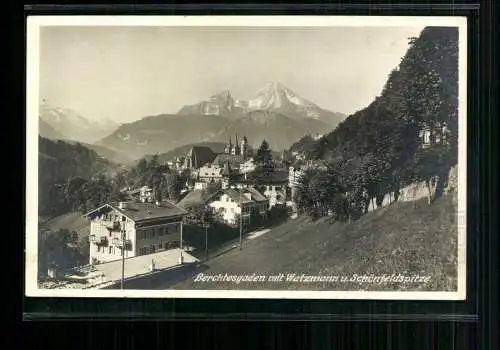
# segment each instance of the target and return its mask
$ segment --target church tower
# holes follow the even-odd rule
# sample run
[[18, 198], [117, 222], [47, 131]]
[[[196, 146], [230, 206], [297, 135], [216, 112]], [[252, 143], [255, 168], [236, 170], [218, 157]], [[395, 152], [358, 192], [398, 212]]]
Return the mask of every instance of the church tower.
[[235, 133], [235, 144], [232, 150], [231, 154], [234, 155], [239, 155], [240, 153], [240, 146], [239, 144], [237, 130]]
[[224, 153], [227, 154], [231, 154], [232, 152], [232, 148], [233, 148], [232, 146], [231, 137], [229, 137], [229, 141], [225, 148]]
[[248, 155], [248, 141], [246, 136], [244, 136], [242, 141], [241, 142], [241, 148], [240, 146], [241, 154], [244, 158], [245, 157]]

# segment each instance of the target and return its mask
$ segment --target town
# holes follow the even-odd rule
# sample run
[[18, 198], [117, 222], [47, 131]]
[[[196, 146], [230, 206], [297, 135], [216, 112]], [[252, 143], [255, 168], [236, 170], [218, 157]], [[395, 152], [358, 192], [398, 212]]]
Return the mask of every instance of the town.
[[[391, 71], [384, 70], [377, 79], [386, 79], [384, 86], [367, 105], [348, 115], [321, 108], [280, 82], [270, 82], [248, 99], [235, 99], [226, 89], [194, 104], [185, 104], [191, 96], [187, 91], [175, 114], [157, 114], [117, 124], [91, 123], [70, 110], [51, 107], [44, 99], [40, 107], [38, 157], [39, 161], [37, 283], [41, 289], [59, 289], [190, 290], [194, 289], [323, 290], [457, 290], [458, 232], [464, 228], [460, 221], [465, 209], [459, 199], [459, 143], [457, 83], [457, 31], [452, 28], [425, 27], [418, 37], [408, 38], [406, 54]], [[368, 286], [356, 280], [327, 279], [323, 276], [393, 275], [404, 272], [413, 284], [395, 285], [393, 280]], [[201, 274], [208, 276], [317, 276], [313, 283], [296, 283], [284, 277], [232, 284], [232, 280], [195, 280]], [[423, 276], [425, 271], [432, 277], [419, 284], [411, 276]], [[93, 130], [100, 130], [100, 135], [90, 139]]]
[[[89, 271], [88, 276], [79, 278], [76, 288], [88, 277], [90, 287], [108, 287], [145, 273], [144, 269], [160, 270], [198, 261], [199, 257], [192, 256], [194, 250], [201, 252], [204, 259], [208, 258], [208, 245], [217, 248], [234, 237], [240, 240], [246, 235], [291, 218], [297, 217], [297, 209], [293, 200], [296, 187], [304, 170], [314, 166], [319, 166], [319, 162], [305, 162], [303, 154], [282, 151], [279, 159], [273, 159], [267, 141], [263, 141], [260, 149], [253, 151], [244, 135], [240, 141], [236, 130], [234, 140], [230, 138], [223, 152], [218, 154], [208, 147], [194, 146], [182, 157], [175, 157], [164, 164], [173, 172], [188, 174], [180, 192], [180, 199], [176, 201], [162, 199], [158, 189], [145, 184], [137, 188], [126, 187], [121, 190], [123, 201], [104, 203], [82, 215], [90, 222], [89, 243], [89, 264], [79, 267], [77, 271]], [[48, 276], [56, 277], [58, 273], [56, 265], [50, 265]], [[204, 232], [204, 243], [197, 236], [201, 228]], [[120, 276], [122, 260], [126, 260], [126, 267]], [[319, 139], [321, 134], [314, 137]]]

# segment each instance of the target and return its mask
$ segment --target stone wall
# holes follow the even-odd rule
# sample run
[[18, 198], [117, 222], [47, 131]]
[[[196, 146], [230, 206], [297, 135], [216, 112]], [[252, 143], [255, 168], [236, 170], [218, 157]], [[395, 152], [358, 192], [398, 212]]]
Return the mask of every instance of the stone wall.
[[[409, 202], [418, 200], [423, 198], [427, 198], [428, 194], [427, 186], [425, 182], [417, 182], [419, 183], [414, 183], [401, 189], [399, 197], [397, 202]], [[446, 182], [443, 194], [451, 194], [456, 196], [458, 184], [457, 178], [458, 180], [457, 166], [453, 166], [450, 170], [447, 183]], [[392, 192], [385, 195], [382, 205], [380, 207], [388, 205], [394, 201]], [[375, 206], [375, 210], [379, 208], [376, 203], [370, 203], [368, 210], [370, 212], [374, 210], [373, 205]], [[432, 189], [433, 193], [435, 190], [435, 185]]]

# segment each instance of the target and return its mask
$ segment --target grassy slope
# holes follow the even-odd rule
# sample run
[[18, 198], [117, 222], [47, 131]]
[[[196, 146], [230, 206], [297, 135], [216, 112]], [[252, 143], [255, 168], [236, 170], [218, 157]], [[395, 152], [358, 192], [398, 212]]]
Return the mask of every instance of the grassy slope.
[[43, 226], [53, 230], [63, 229], [67, 229], [71, 231], [74, 231], [78, 234], [79, 238], [85, 237], [90, 234], [90, 222], [81, 216], [83, 215], [79, 213], [69, 213], [54, 218], [44, 223]]
[[303, 218], [292, 220], [256, 239], [245, 241], [243, 251], [235, 250], [210, 260], [193, 274], [200, 272], [207, 274], [225, 273], [232, 274], [255, 274], [269, 275], [284, 273], [349, 276], [353, 274], [373, 274], [377, 275], [399, 273], [406, 276], [417, 274], [431, 276], [431, 280], [427, 283], [400, 284], [344, 283], [323, 282], [307, 283], [276, 282], [263, 284], [243, 282], [238, 285], [231, 282], [193, 282], [192, 276], [173, 287], [177, 289], [272, 289], [309, 290], [418, 290], [451, 291], [456, 290], [457, 239], [456, 212], [456, 205], [449, 195], [439, 199], [431, 206], [427, 206], [425, 199], [415, 202], [397, 203], [380, 209], [366, 215], [353, 223], [330, 223], [326, 218], [313, 223], [309, 219]]

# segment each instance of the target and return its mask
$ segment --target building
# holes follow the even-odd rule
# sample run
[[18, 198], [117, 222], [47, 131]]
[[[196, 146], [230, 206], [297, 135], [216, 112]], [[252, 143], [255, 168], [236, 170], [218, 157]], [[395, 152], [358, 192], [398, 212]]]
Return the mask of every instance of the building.
[[144, 186], [139, 189], [139, 200], [142, 202], [152, 202], [153, 200], [153, 189], [147, 186]]
[[177, 170], [181, 170], [184, 164], [185, 157], [175, 157], [175, 158], [169, 161], [167, 161], [167, 164], [170, 169]]
[[249, 156], [250, 154], [250, 148], [248, 144], [248, 140], [246, 136], [245, 135], [241, 141], [241, 143], [238, 139], [238, 135], [236, 131], [235, 141], [234, 145], [232, 142], [232, 138], [230, 136], [228, 143], [225, 148], [224, 153], [224, 154], [233, 155], [239, 155], [245, 158]]
[[451, 132], [446, 123], [440, 123], [436, 122], [435, 125], [431, 126], [427, 125], [421, 128], [419, 132], [419, 136], [420, 144], [422, 148], [427, 148], [433, 145], [438, 144], [447, 144], [449, 141], [449, 137]]
[[239, 169], [241, 164], [245, 163], [246, 160], [244, 156], [238, 155], [226, 154], [222, 153], [224, 154], [218, 154], [214, 160], [213, 159], [212, 165], [216, 165], [217, 166], [222, 167], [226, 164], [225, 163], [229, 162], [229, 165], [234, 169]]
[[219, 165], [219, 164], [215, 162], [213, 163], [208, 163], [201, 167], [198, 171], [198, 181], [201, 182], [207, 182], [205, 183], [214, 182], [218, 182], [222, 181], [223, 176], [222, 175], [223, 166]]
[[264, 195], [269, 201], [269, 209], [277, 205], [285, 205], [287, 201], [292, 196], [288, 185], [289, 181], [287, 172], [279, 171], [273, 171], [266, 175], [245, 174], [237, 176], [233, 176], [231, 180], [231, 186], [242, 189], [247, 188], [251, 188], [256, 189]]
[[207, 184], [208, 186], [207, 182], [203, 181], [196, 181], [194, 184], [194, 190], [203, 190], [207, 189]]
[[148, 254], [177, 247], [182, 247], [181, 241], [182, 237], [182, 220], [186, 213], [183, 209], [167, 201], [153, 203], [149, 202], [122, 202], [105, 204], [91, 211], [83, 216], [91, 221], [90, 234], [90, 263], [94, 264], [121, 259], [123, 253], [126, 258]]
[[229, 188], [219, 191], [208, 200], [208, 206], [212, 208], [216, 216], [222, 221], [230, 225], [237, 225], [241, 219], [241, 225], [249, 225], [251, 220], [251, 214], [253, 210], [256, 210], [260, 215], [265, 216], [268, 210], [269, 202], [267, 198], [254, 189], [242, 189]]
[[256, 165], [254, 159], [252, 158], [248, 158], [248, 159], [239, 165], [239, 172], [243, 174], [252, 172], [256, 169]]
[[251, 216], [252, 212], [257, 213], [264, 218], [267, 216], [267, 212], [269, 208], [269, 200], [257, 190], [253, 188], [240, 189], [234, 188], [227, 188], [211, 193], [205, 190], [194, 190], [187, 194], [177, 205], [183, 209], [187, 209], [192, 206], [199, 205], [203, 205], [211, 208], [216, 218], [225, 223], [232, 225], [238, 225], [240, 212], [244, 214], [241, 217], [243, 225], [248, 225], [251, 220]]
[[184, 160], [183, 168], [192, 170], [197, 169], [201, 167], [205, 164], [210, 163], [215, 159], [216, 155], [211, 148], [202, 146], [193, 146], [188, 152], [185, 157]]

